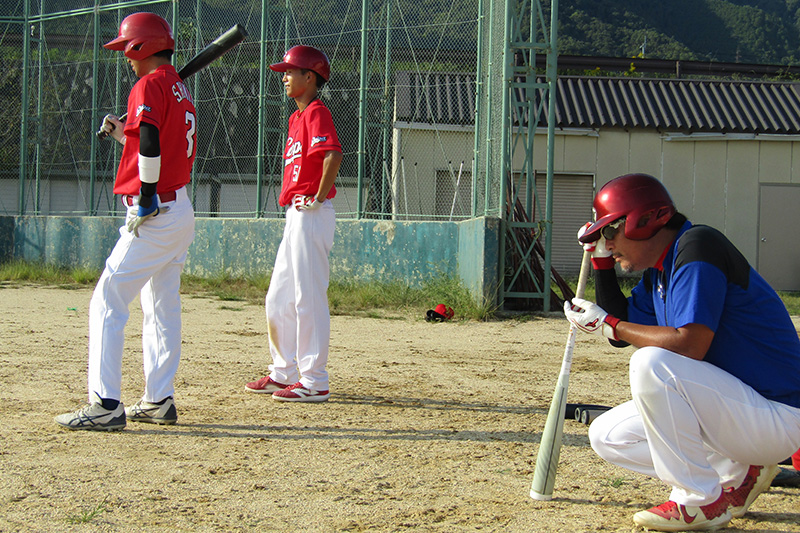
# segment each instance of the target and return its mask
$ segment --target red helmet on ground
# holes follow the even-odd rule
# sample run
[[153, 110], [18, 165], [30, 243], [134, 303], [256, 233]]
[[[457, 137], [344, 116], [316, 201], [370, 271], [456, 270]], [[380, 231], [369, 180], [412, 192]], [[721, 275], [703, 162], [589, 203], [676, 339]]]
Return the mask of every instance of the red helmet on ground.
[[327, 82], [330, 77], [330, 65], [327, 55], [320, 50], [310, 46], [298, 45], [291, 48], [284, 54], [282, 62], [270, 65], [270, 69], [277, 72], [286, 72], [287, 69], [294, 68], [313, 71], [320, 75]]
[[106, 49], [124, 51], [124, 55], [130, 59], [141, 60], [161, 51], [166, 50], [174, 50], [175, 44], [171, 28], [165, 19], [155, 14], [147, 12], [139, 12], [127, 16], [120, 25], [118, 37], [103, 45]]
[[598, 191], [593, 203], [596, 222], [589, 227], [579, 240], [585, 243], [597, 241], [602, 228], [624, 217], [626, 218], [624, 234], [627, 238], [633, 240], [646, 240], [656, 234], [672, 217], [677, 211], [667, 190], [659, 180], [647, 174], [627, 174], [611, 180]]

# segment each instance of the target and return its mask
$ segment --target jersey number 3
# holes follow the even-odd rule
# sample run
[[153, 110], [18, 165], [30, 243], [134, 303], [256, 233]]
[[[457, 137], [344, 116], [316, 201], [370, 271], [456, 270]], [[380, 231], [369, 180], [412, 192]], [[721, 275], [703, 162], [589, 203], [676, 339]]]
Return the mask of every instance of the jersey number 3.
[[196, 118], [194, 114], [190, 111], [186, 111], [185, 116], [185, 120], [187, 127], [186, 135], [187, 145], [187, 158], [191, 158], [193, 153], [195, 141], [196, 125]]

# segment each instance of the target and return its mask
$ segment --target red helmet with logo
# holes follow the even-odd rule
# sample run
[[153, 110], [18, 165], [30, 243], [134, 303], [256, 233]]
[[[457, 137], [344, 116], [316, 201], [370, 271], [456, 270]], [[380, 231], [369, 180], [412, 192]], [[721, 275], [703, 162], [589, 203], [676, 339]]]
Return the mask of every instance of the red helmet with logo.
[[646, 174], [627, 174], [611, 180], [598, 191], [593, 204], [596, 222], [589, 227], [579, 240], [585, 243], [597, 241], [602, 228], [624, 217], [626, 218], [624, 233], [627, 238], [633, 240], [646, 240], [656, 234], [672, 217], [677, 211], [667, 190], [657, 178]]
[[124, 55], [130, 59], [141, 60], [161, 51], [166, 50], [174, 50], [175, 44], [171, 28], [165, 19], [155, 14], [147, 12], [139, 12], [127, 16], [120, 25], [118, 37], [103, 45], [106, 49], [124, 51]]
[[320, 50], [310, 46], [298, 45], [291, 48], [284, 54], [282, 62], [270, 65], [270, 69], [277, 72], [284, 72], [290, 68], [294, 68], [313, 71], [320, 75], [327, 82], [330, 77], [330, 65], [327, 55]]

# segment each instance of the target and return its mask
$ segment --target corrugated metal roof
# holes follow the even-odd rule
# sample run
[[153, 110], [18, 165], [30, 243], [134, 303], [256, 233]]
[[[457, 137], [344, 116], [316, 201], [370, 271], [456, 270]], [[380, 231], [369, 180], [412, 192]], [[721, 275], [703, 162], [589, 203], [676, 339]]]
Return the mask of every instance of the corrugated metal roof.
[[[558, 78], [557, 89], [556, 126], [562, 128], [641, 128], [685, 132], [788, 134], [800, 134], [800, 98], [795, 84], [778, 82], [582, 77], [563, 76]], [[396, 111], [398, 120], [413, 122], [465, 125], [474, 124], [475, 75], [468, 73], [426, 73], [400, 72], [397, 77]], [[545, 102], [540, 126], [546, 125], [547, 107]], [[536, 90], [537, 103], [542, 90]]]

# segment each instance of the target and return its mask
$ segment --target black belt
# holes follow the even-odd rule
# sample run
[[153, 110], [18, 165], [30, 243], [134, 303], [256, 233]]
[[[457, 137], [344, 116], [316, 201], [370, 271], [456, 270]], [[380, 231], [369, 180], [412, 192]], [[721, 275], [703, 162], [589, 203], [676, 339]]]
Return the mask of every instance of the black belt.
[[[176, 200], [176, 191], [167, 191], [169, 192], [159, 193], [158, 195], [160, 203], [164, 203], [169, 202]], [[122, 195], [122, 202], [128, 206], [133, 206], [134, 200], [138, 198], [138, 196], [130, 195]]]

